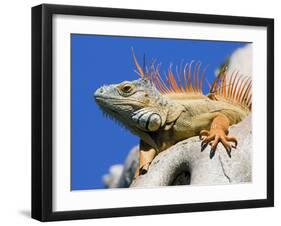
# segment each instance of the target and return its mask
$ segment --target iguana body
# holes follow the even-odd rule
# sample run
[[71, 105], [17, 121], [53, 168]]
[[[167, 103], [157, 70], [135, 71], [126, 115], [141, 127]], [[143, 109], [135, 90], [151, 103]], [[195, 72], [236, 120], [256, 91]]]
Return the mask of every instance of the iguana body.
[[[219, 142], [223, 144], [229, 156], [231, 157], [231, 148], [237, 146], [237, 141], [235, 137], [228, 135], [228, 129], [230, 125], [237, 124], [247, 116], [251, 109], [251, 83], [250, 79], [244, 80], [238, 76], [238, 73], [234, 74], [227, 80], [226, 71], [222, 70], [218, 77], [214, 81], [210, 90], [210, 94], [206, 95], [202, 95], [202, 85], [204, 78], [204, 72], [199, 80], [200, 64], [197, 64], [192, 72], [192, 63], [184, 68], [181, 77], [184, 82], [178, 82], [176, 81], [171, 69], [169, 69], [166, 84], [161, 78], [158, 69], [152, 65], [150, 69], [145, 72], [139, 65], [134, 56], [135, 63], [139, 73], [142, 78], [134, 81], [125, 81], [119, 84], [104, 86], [98, 89], [95, 93], [95, 97], [97, 102], [104, 112], [116, 119], [120, 122], [132, 132], [140, 137], [140, 161], [136, 176], [146, 173], [151, 162], [159, 152], [163, 151], [180, 141], [195, 136], [199, 136], [202, 140], [202, 152], [209, 143], [211, 145], [210, 158], [214, 156], [216, 148]], [[230, 142], [235, 143], [232, 146]]]

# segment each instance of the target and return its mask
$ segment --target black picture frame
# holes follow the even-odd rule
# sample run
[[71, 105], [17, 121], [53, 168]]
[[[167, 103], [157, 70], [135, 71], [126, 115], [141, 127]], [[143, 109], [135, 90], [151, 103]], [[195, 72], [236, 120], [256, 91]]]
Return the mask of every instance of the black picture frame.
[[[32, 8], [32, 218], [42, 221], [48, 221], [111, 217], [132, 216], [137, 215], [160, 214], [201, 211], [220, 210], [265, 207], [269, 207], [274, 206], [274, 19], [230, 16], [182, 13], [138, 10], [73, 6], [43, 4]], [[122, 18], [145, 19], [168, 21], [175, 21], [232, 25], [262, 26], [267, 28], [267, 198], [254, 200], [217, 202], [186, 204], [177, 204], [154, 206], [102, 209], [55, 212], [52, 209], [52, 102], [52, 18], [54, 14], [93, 16], [103, 17]]]

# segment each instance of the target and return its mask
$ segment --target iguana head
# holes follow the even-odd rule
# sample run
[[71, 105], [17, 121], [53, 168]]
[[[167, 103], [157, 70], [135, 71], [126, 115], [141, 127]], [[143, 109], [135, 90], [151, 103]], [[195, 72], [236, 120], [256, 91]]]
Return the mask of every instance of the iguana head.
[[[142, 78], [132, 81], [125, 81], [121, 83], [104, 86], [96, 90], [94, 95], [97, 103], [105, 113], [125, 126], [132, 132], [140, 137], [144, 141], [157, 149], [156, 145], [151, 137], [151, 133], [155, 132], [163, 128], [166, 130], [170, 128], [180, 115], [185, 109], [180, 105], [178, 105], [167, 99], [159, 92], [152, 80], [152, 76], [147, 76], [149, 73], [143, 70], [138, 63], [133, 52], [134, 61], [138, 71], [138, 73]], [[156, 75], [159, 73], [158, 69], [153, 68]]]
[[155, 132], [165, 124], [167, 116], [167, 101], [158, 91], [149, 79], [142, 78], [134, 81], [125, 81], [121, 83], [103, 86], [96, 90], [94, 95], [96, 101], [103, 111], [108, 115], [120, 122], [126, 127], [138, 135], [142, 132]]

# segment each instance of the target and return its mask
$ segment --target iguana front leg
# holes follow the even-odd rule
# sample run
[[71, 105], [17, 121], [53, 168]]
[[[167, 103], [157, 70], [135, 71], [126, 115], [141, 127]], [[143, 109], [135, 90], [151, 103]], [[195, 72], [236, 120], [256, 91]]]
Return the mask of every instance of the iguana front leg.
[[135, 174], [135, 178], [140, 175], [147, 173], [149, 167], [152, 161], [156, 155], [156, 150], [149, 145], [143, 141], [141, 139], [140, 143], [139, 158], [139, 166], [136, 171]]
[[[199, 136], [202, 141], [201, 146], [201, 151], [205, 151], [204, 150], [207, 146], [209, 143], [211, 146], [210, 156], [211, 160], [214, 157], [217, 146], [219, 142], [221, 142], [225, 148], [227, 153], [230, 158], [231, 156], [231, 150], [232, 148], [236, 148], [237, 144], [237, 139], [233, 136], [228, 136], [229, 121], [227, 117], [222, 114], [220, 114], [214, 118], [211, 124], [210, 131], [204, 130], [201, 131]], [[234, 144], [234, 145], [230, 143], [231, 142], [235, 143]]]

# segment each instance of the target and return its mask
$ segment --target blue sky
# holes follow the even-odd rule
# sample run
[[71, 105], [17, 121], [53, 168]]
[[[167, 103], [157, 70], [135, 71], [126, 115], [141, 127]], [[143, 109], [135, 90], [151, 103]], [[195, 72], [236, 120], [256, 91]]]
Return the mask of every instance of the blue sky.
[[147, 63], [154, 59], [161, 64], [161, 71], [166, 71], [170, 64], [179, 65], [183, 62], [187, 63], [193, 60], [199, 60], [205, 65], [209, 64], [206, 77], [210, 83], [215, 77], [214, 71], [238, 48], [245, 46], [247, 43], [237, 42], [205, 41], [201, 40], [185, 40], [131, 37], [125, 37], [71, 34], [71, 55], [72, 97], [71, 134], [72, 138], [71, 142], [71, 190], [95, 189], [104, 188], [102, 180], [102, 176], [107, 173], [111, 165], [123, 163], [130, 149], [140, 141], [137, 137], [129, 133], [126, 129], [122, 128], [113, 121], [103, 116], [93, 98], [93, 94], [96, 89], [105, 84], [117, 83], [127, 80], [133, 80], [139, 78], [134, 72], [135, 67], [132, 56], [131, 47], [133, 47], [136, 55], [141, 64], [144, 54]]

